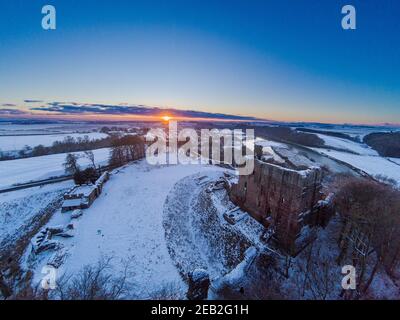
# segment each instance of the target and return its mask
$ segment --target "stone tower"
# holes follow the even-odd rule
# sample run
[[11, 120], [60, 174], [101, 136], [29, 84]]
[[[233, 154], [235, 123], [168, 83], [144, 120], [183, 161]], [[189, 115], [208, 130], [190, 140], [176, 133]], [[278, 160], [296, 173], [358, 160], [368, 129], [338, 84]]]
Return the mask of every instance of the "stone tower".
[[311, 219], [316, 205], [321, 198], [321, 187], [322, 173], [320, 167], [311, 167], [307, 169], [297, 170], [270, 163], [264, 162], [259, 159], [255, 159], [255, 165], [253, 174], [246, 176], [240, 176], [238, 183], [232, 185], [229, 194], [231, 201], [246, 211], [253, 217], [267, 228], [271, 228], [274, 233], [273, 238], [281, 248], [291, 255], [295, 255], [307, 244], [307, 236], [303, 230]]

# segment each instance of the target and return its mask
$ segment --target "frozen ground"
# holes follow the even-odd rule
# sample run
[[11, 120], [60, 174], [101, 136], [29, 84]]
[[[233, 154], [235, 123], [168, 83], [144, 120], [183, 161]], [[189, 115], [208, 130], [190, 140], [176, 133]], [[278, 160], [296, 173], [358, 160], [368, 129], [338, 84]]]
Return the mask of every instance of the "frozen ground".
[[51, 146], [55, 141], [62, 141], [68, 136], [75, 138], [88, 136], [90, 140], [100, 139], [107, 137], [107, 134], [102, 133], [98, 132], [92, 132], [88, 133], [76, 133], [54, 134], [25, 135], [4, 136], [0, 135], [0, 151], [5, 152], [17, 151], [22, 150], [26, 145], [32, 148], [39, 145], [47, 146]]
[[255, 144], [263, 147], [264, 161], [272, 158], [278, 163], [285, 161], [273, 150], [276, 148], [292, 149], [294, 153], [299, 154], [306, 157], [311, 161], [320, 166], [325, 166], [335, 173], [353, 174], [357, 173], [349, 167], [325, 156], [321, 154], [319, 148], [314, 151], [306, 147], [299, 149], [299, 148], [282, 143], [264, 139], [260, 138], [255, 139]]
[[[60, 240], [67, 252], [67, 259], [60, 269], [61, 273], [78, 273], [84, 265], [96, 263], [103, 256], [113, 256], [112, 265], [116, 272], [122, 271], [123, 267], [122, 260], [132, 259], [131, 270], [134, 276], [130, 280], [137, 284], [135, 294], [140, 298], [146, 298], [166, 285], [172, 284], [184, 293], [186, 286], [168, 253], [163, 225], [163, 206], [169, 192], [181, 178], [201, 172], [208, 172], [222, 169], [217, 167], [196, 165], [151, 166], [144, 160], [127, 166], [113, 174], [105, 186], [102, 194], [89, 209], [85, 210], [83, 215], [75, 222], [74, 237]], [[39, 254], [38, 259], [32, 260], [26, 267], [36, 269], [36, 281], [40, 280], [42, 266], [51, 258], [51, 252]], [[70, 222], [70, 213], [57, 212], [47, 225], [55, 225], [66, 224]]]
[[45, 124], [41, 123], [23, 124], [8, 123], [0, 122], [0, 135], [18, 135], [41, 134], [58, 134], [83, 133], [93, 131], [98, 131], [104, 124], [86, 123], [49, 123]]
[[20, 135], [33, 134], [47, 134], [69, 132], [69, 131], [64, 130], [64, 124], [49, 123], [47, 124], [24, 124], [4, 123], [0, 123], [0, 135], [15, 135], [22, 134]]
[[324, 140], [325, 144], [327, 147], [326, 148], [332, 147], [340, 149], [347, 150], [351, 152], [354, 152], [361, 155], [365, 155], [378, 156], [378, 153], [367, 145], [363, 143], [359, 143], [345, 139], [340, 138], [321, 134], [315, 134], [319, 137]]
[[74, 184], [72, 180], [68, 180], [70, 181], [67, 181], [51, 184], [35, 187], [9, 192], [4, 193], [0, 193], [0, 203], [18, 200], [18, 199], [31, 196], [34, 195], [45, 192], [50, 192], [72, 187]]
[[[245, 258], [247, 250], [251, 250], [255, 256], [265, 248], [265, 244], [260, 240], [264, 231], [264, 227], [238, 208], [230, 201], [227, 193], [221, 182], [222, 172], [202, 172], [185, 178], [179, 181], [170, 192], [164, 206], [164, 223], [167, 245], [170, 255], [181, 275], [186, 278], [188, 273], [198, 268], [207, 270], [211, 279], [211, 289], [208, 296], [213, 299], [227, 298], [226, 293], [227, 286], [231, 286], [229, 290], [238, 291], [245, 276], [242, 269], [247, 268], [249, 261]], [[236, 213], [238, 217], [234, 225], [227, 222], [223, 216], [231, 214]]]
[[388, 158], [388, 160], [389, 160], [396, 163], [400, 165], [400, 158]]
[[[323, 148], [312, 148], [313, 150], [330, 157], [346, 163], [369, 174], [370, 175], [379, 179], [389, 178], [395, 180], [400, 187], [400, 159], [396, 158], [386, 158], [379, 156], [377, 152], [365, 144], [363, 143], [359, 143], [344, 139], [318, 134], [317, 135], [325, 141], [327, 147]], [[329, 146], [344, 150], [344, 151], [329, 149]], [[351, 152], [346, 152], [345, 150], [349, 150]]]
[[50, 204], [65, 191], [72, 186], [72, 182], [68, 181], [65, 182], [22, 190], [1, 194], [0, 195], [0, 250], [6, 246], [11, 245], [18, 239], [21, 237], [32, 227], [33, 221], [40, 213], [45, 208]]
[[[27, 183], [27, 182], [40, 180], [52, 177], [61, 176], [65, 174], [63, 163], [65, 162], [66, 154], [55, 154], [45, 156], [3, 161], [0, 162], [0, 188], [11, 186], [15, 184]], [[108, 163], [109, 155], [109, 151], [108, 147], [103, 149], [93, 150], [95, 161], [97, 165], [105, 165]], [[78, 162], [81, 167], [87, 167], [91, 162], [85, 157], [83, 152], [77, 152], [73, 154], [80, 156]]]
[[379, 156], [365, 155], [357, 155], [333, 150], [321, 149], [313, 148], [316, 150], [331, 157], [347, 163], [359, 169], [360, 169], [374, 177], [381, 179], [386, 177], [395, 180], [399, 186], [400, 184], [400, 164]]
[[0, 135], [18, 135], [41, 134], [60, 134], [83, 133], [98, 131], [105, 126], [111, 127], [126, 128], [141, 128], [149, 126], [147, 122], [123, 123], [109, 122], [111, 123], [74, 122], [52, 123], [43, 124], [43, 123], [20, 124], [8, 122], [0, 122]]
[[[233, 231], [231, 226], [222, 218], [222, 214], [228, 210], [228, 206], [215, 205], [212, 196], [217, 190], [211, 191], [214, 183], [223, 175], [222, 170], [215, 172], [204, 172], [189, 176], [179, 181], [170, 192], [164, 206], [164, 225], [166, 232], [167, 244], [171, 257], [184, 278], [190, 272], [198, 268], [207, 269], [212, 279], [223, 276], [241, 261], [244, 248], [249, 247], [249, 242], [239, 236]], [[216, 203], [222, 203], [219, 199]]]
[[200, 192], [210, 183], [223, 174], [221, 172], [214, 172], [200, 173], [186, 177], [175, 184], [168, 196], [164, 205], [164, 212], [163, 221], [168, 249], [172, 259], [180, 272], [185, 277], [189, 272], [199, 268], [210, 271], [212, 277], [216, 277], [226, 272], [222, 264], [208, 259], [207, 253], [203, 248], [209, 248], [196, 240], [196, 235], [194, 225], [194, 221], [193, 203], [200, 196]]
[[334, 132], [343, 133], [348, 135], [354, 138], [358, 138], [360, 141], [367, 135], [374, 132], [381, 132], [396, 131], [400, 130], [400, 126], [368, 126], [346, 125], [336, 125], [310, 124], [306, 124], [305, 128], [320, 130], [330, 132]]

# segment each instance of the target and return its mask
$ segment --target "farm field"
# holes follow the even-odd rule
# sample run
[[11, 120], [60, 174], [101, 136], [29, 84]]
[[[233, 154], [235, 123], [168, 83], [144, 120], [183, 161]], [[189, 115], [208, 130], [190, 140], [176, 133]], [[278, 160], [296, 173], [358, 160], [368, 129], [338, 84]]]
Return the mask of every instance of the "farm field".
[[91, 132], [87, 133], [73, 133], [51, 134], [22, 135], [18, 135], [10, 136], [0, 135], [0, 151], [5, 152], [9, 152], [22, 150], [26, 145], [32, 148], [39, 145], [47, 146], [51, 146], [55, 141], [63, 141], [67, 137], [79, 138], [83, 138], [87, 135], [90, 140], [101, 139], [107, 137], [107, 134], [102, 133], [98, 132]]
[[[55, 154], [46, 156], [34, 157], [14, 160], [0, 161], [0, 188], [8, 187], [17, 184], [46, 179], [52, 177], [57, 177], [65, 174], [63, 164], [67, 154]], [[93, 150], [96, 165], [108, 165], [109, 151], [108, 147], [103, 149]], [[84, 152], [73, 153], [79, 157], [78, 164], [83, 168], [90, 165], [90, 161], [84, 156]]]

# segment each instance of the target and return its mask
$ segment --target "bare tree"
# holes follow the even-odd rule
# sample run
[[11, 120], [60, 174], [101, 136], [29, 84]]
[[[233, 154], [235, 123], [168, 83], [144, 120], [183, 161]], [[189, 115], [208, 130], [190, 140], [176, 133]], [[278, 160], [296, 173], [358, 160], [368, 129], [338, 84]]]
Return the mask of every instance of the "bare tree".
[[84, 151], [84, 153], [87, 159], [90, 161], [93, 168], [96, 169], [95, 161], [95, 157], [93, 151], [91, 150], [86, 150], [88, 151]]
[[333, 299], [340, 293], [340, 274], [337, 267], [334, 262], [334, 258], [329, 254], [329, 250], [326, 246], [326, 243], [318, 243], [317, 241], [311, 244], [296, 257], [292, 272], [292, 278], [291, 280], [297, 290], [295, 292], [295, 298], [320, 300]]
[[66, 173], [70, 174], [74, 174], [80, 170], [77, 160], [78, 160], [78, 157], [75, 155], [70, 153], [68, 154], [67, 155], [65, 161], [63, 164]]
[[128, 281], [128, 277], [132, 277], [129, 270], [132, 258], [123, 262], [124, 270], [120, 273], [116, 273], [111, 264], [113, 257], [102, 257], [97, 264], [84, 266], [81, 272], [79, 272], [76, 276], [64, 275], [57, 282], [57, 288], [50, 298], [65, 300], [115, 300], [122, 299], [126, 297], [133, 297], [133, 285]]
[[365, 294], [370, 286], [378, 270], [382, 266], [388, 269], [396, 265], [398, 260], [400, 224], [400, 193], [391, 186], [364, 179], [357, 179], [354, 178], [343, 181], [342, 186], [334, 198], [335, 206], [343, 219], [343, 226], [340, 245], [342, 249], [340, 255], [339, 263], [348, 256], [352, 260], [353, 266], [355, 262], [359, 270], [358, 282], [360, 285], [359, 296]]
[[181, 291], [180, 286], [176, 283], [166, 283], [161, 286], [163, 287], [157, 291], [149, 293], [149, 297], [153, 300], [181, 300], [185, 298]]
[[131, 135], [127, 135], [114, 140], [112, 146], [110, 154], [110, 159], [109, 161], [111, 165], [115, 165], [119, 166], [124, 164], [130, 161], [133, 161], [144, 157], [144, 143], [143, 139], [138, 136]]

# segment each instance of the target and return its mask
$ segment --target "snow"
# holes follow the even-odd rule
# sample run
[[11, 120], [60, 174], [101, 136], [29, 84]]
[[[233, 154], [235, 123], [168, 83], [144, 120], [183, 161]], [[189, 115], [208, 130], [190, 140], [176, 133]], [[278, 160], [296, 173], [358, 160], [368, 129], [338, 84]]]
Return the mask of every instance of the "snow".
[[70, 200], [65, 200], [63, 203], [63, 207], [72, 207], [79, 206], [81, 203], [82, 199], [68, 199]]
[[58, 134], [46, 135], [42, 134], [36, 135], [27, 135], [5, 136], [0, 136], [0, 149], [2, 152], [6, 152], [22, 150], [26, 145], [32, 148], [38, 145], [50, 146], [56, 141], [62, 141], [68, 136], [75, 138], [81, 137], [88, 136], [90, 140], [101, 139], [107, 137], [107, 134], [98, 132], [91, 132], [89, 133], [78, 133]]
[[[376, 151], [365, 144], [354, 142], [349, 140], [320, 134], [316, 134], [324, 140], [327, 147], [323, 148], [312, 148], [313, 150], [318, 152], [323, 155], [327, 155], [333, 158], [344, 162], [367, 173], [372, 176], [379, 179], [385, 177], [393, 179], [400, 185], [400, 159], [392, 158], [385, 158], [380, 156]], [[329, 146], [350, 151], [350, 152], [333, 150], [328, 148]], [[358, 153], [357, 154], [351, 153], [352, 152]]]
[[60, 183], [54, 184], [6, 193], [0, 195], [0, 244], [4, 245], [10, 243], [24, 234], [24, 233], [29, 227], [30, 222], [35, 216], [39, 214], [41, 209], [43, 209], [69, 188], [73, 184], [70, 182], [64, 182]]
[[206, 270], [200, 269], [195, 269], [191, 274], [191, 276], [192, 280], [196, 282], [203, 279], [207, 279], [209, 276]]
[[380, 176], [384, 176], [393, 179], [397, 181], [398, 185], [400, 185], [400, 165], [390, 161], [387, 159], [379, 156], [363, 155], [356, 155], [344, 152], [337, 151], [333, 150], [324, 150], [315, 148], [313, 149], [334, 158], [347, 163], [365, 172], [374, 177]]
[[[170, 192], [164, 205], [164, 216], [163, 223], [165, 230], [166, 242], [172, 259], [177, 266], [181, 274], [186, 275], [195, 269], [199, 268], [207, 270], [211, 278], [219, 277], [226, 272], [226, 267], [223, 262], [221, 246], [216, 242], [211, 246], [204, 235], [204, 228], [213, 235], [217, 234], [207, 226], [205, 228], [196, 216], [200, 215], [206, 222], [210, 222], [215, 229], [219, 227], [214, 221], [218, 222], [218, 217], [213, 216], [213, 212], [208, 211], [210, 208], [204, 205], [202, 194], [210, 195], [204, 190], [209, 190], [211, 183], [221, 177], [223, 173], [220, 169], [216, 172], [204, 172], [187, 177], [176, 183]], [[223, 234], [219, 232], [218, 242], [223, 240]], [[214, 218], [209, 219], [210, 215]]]
[[95, 186], [91, 185], [83, 185], [78, 187], [77, 187], [72, 190], [70, 194], [72, 196], [78, 196], [83, 195], [84, 197], [88, 197], [93, 191], [95, 188]]
[[39, 193], [56, 191], [62, 189], [68, 189], [73, 188], [74, 184], [72, 180], [68, 180], [70, 181], [67, 181], [56, 183], [41, 186], [24, 189], [13, 191], [12, 192], [0, 193], [0, 204], [6, 202], [12, 201], [38, 194]]
[[[99, 123], [77, 122], [51, 123], [37, 123], [25, 124], [8, 123], [0, 122], [0, 135], [18, 135], [41, 134], [60, 134], [85, 133], [99, 131], [105, 124]], [[131, 124], [112, 123], [112, 127], [127, 128], [132, 128]]]
[[255, 145], [258, 145], [264, 147], [287, 147], [287, 145], [279, 142], [271, 141], [273, 140], [268, 140], [257, 137], [254, 142]]
[[[19, 184], [34, 181], [65, 175], [63, 164], [65, 162], [66, 154], [56, 154], [44, 156], [4, 161], [0, 161], [0, 188], [11, 186], [15, 184]], [[109, 157], [109, 149], [107, 148], [93, 150], [96, 165], [107, 165]], [[84, 156], [84, 152], [73, 153], [79, 157], [78, 163], [82, 167], [86, 167], [90, 165], [90, 161]]]
[[[65, 124], [59, 124], [55, 123], [43, 124], [44, 123], [36, 124], [24, 124], [4, 123], [0, 123], [0, 135], [27, 134], [35, 134], [52, 133], [56, 133], [65, 132]], [[77, 129], [76, 125], [74, 131]]]
[[387, 159], [398, 164], [399, 166], [400, 164], [400, 158], [389, 158]]
[[275, 162], [284, 164], [285, 162], [285, 160], [278, 155], [273, 149], [271, 146], [264, 146], [262, 149], [263, 156], [261, 158], [263, 161], [274, 160]]
[[[178, 181], [186, 176], [209, 170], [222, 170], [221, 168], [200, 165], [151, 166], [144, 159], [134, 164], [126, 166], [112, 174], [109, 181], [104, 186], [103, 192], [90, 208], [83, 211], [83, 215], [76, 220], [75, 237], [59, 240], [68, 252], [68, 257], [60, 269], [61, 273], [74, 274], [80, 271], [83, 266], [96, 263], [104, 256], [114, 256], [112, 262], [115, 272], [122, 271], [123, 266], [121, 261], [129, 257], [134, 261], [131, 272], [135, 275], [132, 280], [137, 286], [136, 294], [141, 298], [147, 298], [154, 292], [161, 289], [166, 284], [176, 284], [182, 292], [186, 292], [186, 286], [171, 259], [166, 244], [163, 225], [163, 206], [168, 193]], [[70, 221], [70, 214], [57, 212], [47, 225], [67, 225]], [[36, 267], [36, 281], [40, 280], [41, 268], [48, 260], [49, 256], [52, 252], [40, 254]]]
[[[343, 133], [348, 135], [354, 138], [357, 138], [361, 140], [367, 135], [371, 133], [378, 132], [383, 132], [398, 131], [400, 128], [397, 126], [368, 126], [346, 125], [328, 125], [330, 126], [314, 124], [309, 124], [304, 127], [306, 128], [315, 129], [328, 132], [334, 132]], [[296, 124], [295, 128], [299, 127]]]
[[[133, 259], [128, 280], [136, 283], [135, 295], [145, 300], [167, 285], [173, 285], [181, 294], [187, 290], [182, 276], [185, 272], [199, 267], [205, 268], [213, 280], [226, 275], [225, 279], [232, 283], [239, 282], [260, 249], [266, 249], [261, 239], [264, 227], [242, 211], [234, 226], [228, 224], [223, 217], [224, 213], [231, 213], [235, 206], [229, 201], [225, 190], [212, 191], [209, 185], [222, 174], [225, 169], [206, 165], [186, 165], [152, 166], [143, 160], [114, 171], [99, 197], [89, 209], [82, 210], [83, 215], [79, 217], [79, 211], [75, 211], [73, 238], [56, 238], [62, 247], [59, 251], [48, 251], [37, 254], [35, 261], [28, 258], [31, 248], [27, 248], [22, 267], [34, 271], [34, 283], [40, 282], [42, 267], [58, 256], [66, 254], [58, 274], [78, 274], [84, 266], [96, 264], [102, 257], [113, 257], [112, 266], [116, 273], [123, 271], [125, 259]], [[27, 229], [23, 228], [44, 207], [71, 186], [72, 181], [0, 194], [0, 240], [22, 234]], [[400, 159], [379, 158], [376, 152], [363, 144], [318, 134], [330, 146], [356, 152], [360, 155], [342, 151], [330, 150], [326, 148], [312, 148], [319, 153], [342, 161], [373, 175], [384, 175], [397, 180], [400, 186]], [[0, 162], [0, 187], [65, 174], [62, 164], [65, 160], [65, 154]], [[321, 254], [321, 261], [329, 261], [333, 290], [329, 298], [336, 296], [340, 273], [334, 261], [337, 256], [337, 240], [330, 235], [324, 230], [319, 230], [320, 250], [315, 255]], [[289, 280], [282, 280], [282, 286], [288, 289], [287, 296], [291, 297], [295, 282], [301, 278], [304, 259], [301, 255], [294, 259]], [[72, 221], [71, 212], [62, 213], [59, 209], [44, 227], [56, 226], [65, 227]], [[273, 150], [285, 144], [256, 139], [257, 144], [261, 143], [270, 156], [279, 156]], [[94, 150], [96, 164], [107, 164], [109, 149]], [[169, 235], [166, 227], [166, 212], [174, 216]], [[90, 164], [86, 158], [81, 158], [79, 164], [83, 166]], [[309, 291], [304, 298], [314, 298]], [[175, 237], [173, 243], [167, 237]], [[308, 174], [307, 169], [300, 174]], [[180, 233], [174, 233], [178, 228]]]
[[223, 282], [232, 286], [233, 286], [240, 282], [245, 276], [249, 267], [254, 261], [258, 253], [256, 248], [254, 247], [250, 247], [245, 251], [245, 256], [242, 262], [241, 262], [231, 271], [222, 278], [221, 277], [214, 286], [218, 289], [221, 285], [220, 283]]
[[363, 143], [359, 143], [351, 141], [347, 139], [340, 138], [321, 134], [315, 134], [319, 137], [324, 140], [325, 144], [326, 144], [326, 148], [332, 147], [340, 149], [347, 150], [354, 152], [361, 155], [367, 155], [378, 156], [378, 153], [367, 145]]
[[164, 206], [164, 225], [166, 232], [167, 245], [171, 256], [181, 273], [185, 275], [197, 268], [206, 269], [214, 285], [218, 286], [219, 280], [235, 268], [244, 259], [246, 249], [251, 246], [262, 247], [260, 240], [264, 227], [243, 211], [243, 217], [233, 225], [225, 220], [224, 215], [239, 209], [231, 202], [225, 189], [218, 187], [222, 172], [208, 173], [189, 176], [177, 183], [171, 191]]

